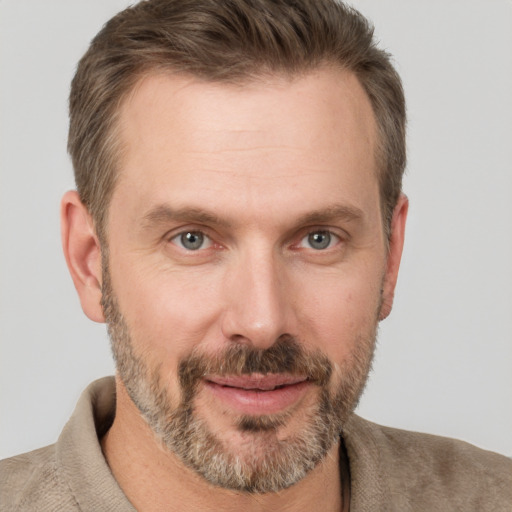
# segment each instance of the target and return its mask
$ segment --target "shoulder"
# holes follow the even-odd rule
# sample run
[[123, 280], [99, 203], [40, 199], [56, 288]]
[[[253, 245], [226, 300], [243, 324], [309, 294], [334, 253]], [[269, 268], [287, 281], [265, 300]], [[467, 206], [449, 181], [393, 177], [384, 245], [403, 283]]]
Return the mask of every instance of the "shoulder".
[[74, 499], [59, 475], [58, 466], [56, 462], [56, 448], [54, 444], [37, 450], [0, 461], [0, 479], [2, 490], [0, 501], [0, 511], [49, 511], [66, 510], [71, 511], [77, 509]]
[[443, 437], [381, 426], [356, 417], [351, 422], [349, 429], [356, 438], [357, 450], [374, 461], [378, 465], [383, 487], [400, 500], [409, 504], [411, 510], [431, 510], [434, 503], [444, 510], [470, 510], [501, 511], [512, 507], [512, 460], [502, 455], [484, 450], [462, 441]]

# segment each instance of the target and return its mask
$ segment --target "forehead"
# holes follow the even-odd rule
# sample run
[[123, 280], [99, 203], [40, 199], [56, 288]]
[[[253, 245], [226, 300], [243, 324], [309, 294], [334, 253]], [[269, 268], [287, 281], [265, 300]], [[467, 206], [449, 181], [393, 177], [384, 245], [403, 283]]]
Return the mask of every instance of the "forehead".
[[139, 82], [122, 106], [119, 130], [123, 148], [118, 184], [114, 194], [140, 203], [177, 202], [210, 202], [213, 208], [227, 198], [240, 206], [255, 203], [261, 208], [273, 207], [282, 200], [283, 191], [298, 202], [318, 189], [320, 193], [334, 196], [324, 201], [338, 202], [340, 198], [365, 201], [369, 195], [378, 200], [375, 158], [376, 126], [369, 100], [354, 74], [338, 69], [324, 68], [299, 77], [269, 76], [238, 85], [208, 82], [182, 75], [156, 74], [147, 76]]
[[[261, 76], [238, 84], [205, 81], [191, 76], [170, 73], [150, 74], [140, 79], [121, 106], [121, 135], [128, 151], [139, 143], [159, 142], [153, 137], [158, 131], [167, 144], [174, 141], [175, 145], [182, 146], [182, 142], [199, 143], [213, 145], [217, 148], [222, 136], [229, 136], [236, 131], [242, 140], [244, 133], [253, 140], [257, 134], [262, 141], [272, 144], [291, 142], [296, 143], [298, 136], [302, 138], [301, 142], [312, 144], [317, 150], [321, 141], [312, 138], [319, 134], [316, 129], [334, 128], [339, 144], [351, 138], [367, 146], [372, 146], [375, 135], [374, 117], [368, 97], [354, 74], [337, 68], [325, 67], [300, 76], [278, 75]], [[276, 141], [277, 129], [288, 122], [287, 129], [280, 133], [280, 139]], [[218, 140], [213, 140], [212, 130], [216, 132]], [[324, 142], [330, 140], [325, 132]]]

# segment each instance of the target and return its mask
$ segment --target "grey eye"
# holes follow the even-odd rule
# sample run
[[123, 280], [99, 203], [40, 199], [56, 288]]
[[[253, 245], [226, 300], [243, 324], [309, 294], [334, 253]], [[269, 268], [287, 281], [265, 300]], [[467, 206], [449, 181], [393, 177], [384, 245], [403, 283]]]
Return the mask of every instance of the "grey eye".
[[312, 232], [307, 235], [307, 242], [310, 247], [316, 250], [322, 250], [327, 248], [331, 245], [332, 237], [330, 231], [318, 231], [316, 232]]
[[187, 232], [184, 232], [178, 235], [174, 238], [175, 242], [178, 245], [188, 250], [195, 251], [205, 247], [204, 246], [208, 244], [209, 240], [202, 232], [196, 231], [191, 231]]

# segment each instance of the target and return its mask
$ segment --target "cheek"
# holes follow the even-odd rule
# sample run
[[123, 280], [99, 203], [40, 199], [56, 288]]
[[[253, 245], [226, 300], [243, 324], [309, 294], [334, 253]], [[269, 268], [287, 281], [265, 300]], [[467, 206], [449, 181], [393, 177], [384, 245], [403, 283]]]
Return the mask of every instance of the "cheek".
[[178, 359], [186, 355], [199, 344], [211, 338], [208, 333], [214, 330], [214, 325], [218, 316], [219, 292], [221, 288], [218, 284], [220, 276], [214, 271], [207, 272], [195, 269], [183, 272], [167, 271], [151, 267], [137, 268], [135, 261], [126, 266], [129, 272], [120, 263], [117, 273], [120, 279], [114, 280], [115, 271], [113, 271], [113, 286], [116, 293], [120, 309], [124, 316], [130, 330], [133, 342], [143, 351], [148, 350], [160, 357]]
[[345, 274], [341, 272], [326, 279], [311, 278], [303, 281], [302, 291], [300, 295], [302, 302], [299, 308], [302, 312], [300, 316], [300, 324], [301, 338], [305, 343], [321, 350], [334, 362], [341, 363], [349, 358], [354, 351], [356, 344], [375, 335], [381, 293], [380, 288], [381, 277], [380, 272], [371, 272]]

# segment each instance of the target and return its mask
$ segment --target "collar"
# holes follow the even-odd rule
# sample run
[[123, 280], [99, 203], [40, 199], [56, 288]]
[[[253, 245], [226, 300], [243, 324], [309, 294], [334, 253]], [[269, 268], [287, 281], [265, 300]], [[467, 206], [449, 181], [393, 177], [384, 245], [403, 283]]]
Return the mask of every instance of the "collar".
[[[113, 377], [105, 377], [94, 382], [82, 393], [73, 414], [63, 430], [56, 445], [56, 452], [59, 474], [67, 483], [80, 508], [84, 510], [98, 510], [102, 509], [136, 511], [117, 483], [104, 457], [99, 440], [111, 426], [115, 411], [115, 382]], [[385, 511], [385, 486], [382, 479], [383, 472], [381, 466], [378, 447], [372, 429], [372, 424], [353, 414], [344, 428], [340, 445], [340, 472], [347, 477], [342, 479], [343, 501], [343, 512], [356, 512], [366, 510], [374, 510]]]

